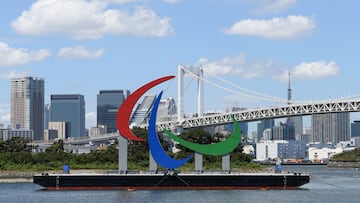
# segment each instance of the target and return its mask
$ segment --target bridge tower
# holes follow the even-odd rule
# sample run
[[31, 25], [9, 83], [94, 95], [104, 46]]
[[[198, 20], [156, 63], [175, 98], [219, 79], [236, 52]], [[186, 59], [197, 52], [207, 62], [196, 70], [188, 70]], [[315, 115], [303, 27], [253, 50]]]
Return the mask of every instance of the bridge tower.
[[183, 113], [183, 98], [184, 92], [183, 81], [185, 74], [189, 74], [193, 77], [197, 78], [198, 83], [197, 92], [197, 116], [199, 117], [203, 115], [203, 80], [202, 82], [203, 74], [203, 70], [201, 66], [199, 67], [186, 67], [182, 65], [178, 65], [178, 97], [177, 120], [180, 124], [184, 116]]
[[[203, 70], [201, 66], [197, 67], [185, 67], [181, 65], [178, 65], [178, 98], [177, 119], [178, 125], [176, 130], [178, 135], [182, 134], [183, 129], [181, 123], [184, 117], [183, 112], [183, 93], [184, 95], [183, 81], [185, 74], [191, 75], [191, 77], [195, 77], [196, 78], [198, 82], [197, 93], [197, 117], [201, 117], [203, 114]], [[202, 164], [203, 160], [202, 154], [196, 153], [195, 154], [195, 171], [202, 172], [203, 168]]]

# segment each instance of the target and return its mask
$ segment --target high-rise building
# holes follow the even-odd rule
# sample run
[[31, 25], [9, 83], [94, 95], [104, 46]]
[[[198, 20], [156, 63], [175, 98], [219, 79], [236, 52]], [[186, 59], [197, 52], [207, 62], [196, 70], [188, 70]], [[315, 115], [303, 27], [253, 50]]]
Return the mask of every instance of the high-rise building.
[[288, 118], [286, 122], [287, 123], [282, 124], [284, 128], [284, 140], [295, 140], [295, 122], [290, 118]]
[[177, 111], [177, 107], [174, 99], [172, 98], [163, 98], [165, 99], [161, 99], [159, 105], [157, 115], [157, 122], [162, 122], [172, 120], [172, 117], [176, 116]]
[[275, 120], [273, 119], [266, 119], [262, 120], [258, 123], [257, 128], [257, 138], [259, 142], [262, 138], [264, 130], [269, 128], [271, 129], [273, 128], [275, 124]]
[[311, 140], [312, 142], [329, 143], [335, 144], [341, 141], [350, 141], [350, 113], [346, 112], [344, 113], [338, 113], [318, 114], [312, 115], [311, 124], [312, 122], [312, 133]]
[[97, 96], [97, 126], [104, 125], [107, 127], [107, 133], [117, 132], [116, 122], [116, 118], [117, 112], [119, 107], [126, 98], [130, 95], [130, 91], [128, 90], [100, 90], [99, 94]]
[[358, 120], [357, 120], [352, 123], [351, 124], [351, 137], [360, 137], [360, 121]]
[[278, 124], [280, 125], [277, 125], [273, 127], [272, 128], [272, 139], [275, 140], [284, 140], [284, 126], [282, 124]]
[[44, 130], [44, 116], [43, 112], [44, 108], [44, 79], [40, 78], [28, 77], [22, 78], [15, 78], [11, 79], [11, 105], [10, 122], [12, 127], [19, 129], [33, 130], [34, 140], [43, 140]]
[[66, 122], [67, 128], [71, 130], [66, 137], [80, 137], [85, 136], [85, 103], [84, 96], [79, 94], [58, 94], [56, 95], [51, 95], [51, 121], [62, 122]]
[[137, 106], [134, 111], [133, 111], [131, 116], [130, 123], [135, 123], [139, 125], [143, 124], [147, 124], [150, 117], [152, 107], [156, 99], [156, 94], [147, 94], [149, 95], [145, 95], [141, 103], [137, 105]]
[[44, 107], [44, 129], [49, 129], [48, 127], [49, 123], [51, 120], [50, 116], [51, 118], [50, 108], [50, 104], [46, 104]]

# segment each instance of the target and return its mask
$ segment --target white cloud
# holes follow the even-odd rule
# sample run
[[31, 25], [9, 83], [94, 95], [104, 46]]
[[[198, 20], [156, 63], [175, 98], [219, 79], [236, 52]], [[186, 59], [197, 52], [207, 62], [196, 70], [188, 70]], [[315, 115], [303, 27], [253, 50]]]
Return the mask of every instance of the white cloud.
[[182, 0], [162, 0], [167, 3], [174, 4], [179, 2]]
[[254, 3], [259, 5], [257, 9], [253, 12], [256, 14], [268, 14], [277, 13], [284, 10], [288, 9], [296, 5], [297, 1], [298, 0], [253, 0]]
[[89, 129], [92, 127], [96, 127], [97, 125], [97, 117], [96, 112], [87, 112], [86, 115], [86, 128]]
[[115, 3], [122, 4], [136, 2], [144, 2], [148, 0], [104, 0], [110, 3]]
[[198, 64], [202, 66], [204, 69], [205, 74], [214, 75], [218, 76], [221, 75], [234, 75], [239, 76], [245, 78], [253, 78], [262, 76], [266, 74], [270, 69], [273, 65], [272, 60], [259, 60], [251, 63], [247, 62], [245, 54], [240, 54], [236, 56], [226, 57], [218, 61], [209, 62], [207, 58], [203, 58], [199, 59]]
[[47, 57], [51, 55], [50, 51], [46, 49], [42, 49], [35, 51], [30, 51], [24, 48], [13, 48], [8, 45], [8, 44], [1, 42], [0, 43], [0, 67], [21, 65], [35, 61], [42, 61], [46, 59]]
[[[326, 62], [324, 61], [318, 61], [314, 62], [304, 62], [290, 69], [292, 79], [305, 80], [311, 80], [320, 79], [333, 76], [340, 74], [340, 69], [336, 63], [335, 61]], [[282, 81], [286, 81], [288, 78], [288, 71], [286, 71], [278, 77], [276, 77], [277, 80]]]
[[256, 36], [265, 38], [270, 39], [293, 39], [308, 33], [312, 31], [315, 27], [315, 23], [313, 19], [303, 16], [289, 16], [285, 18], [278, 18], [278, 17], [267, 20], [248, 19], [237, 22], [229, 28], [224, 29], [224, 34], [237, 35], [245, 35]]
[[[75, 0], [57, 1], [59, 0], [39, 0], [32, 4], [29, 10], [22, 12], [21, 16], [12, 22], [13, 29], [22, 34], [31, 35], [64, 34], [76, 39], [95, 39], [100, 38], [104, 35], [130, 35], [156, 37], [164, 37], [174, 32], [170, 25], [170, 18], [157, 16], [155, 12], [148, 8], [142, 7], [136, 7], [132, 14], [125, 10], [112, 9], [108, 9], [109, 4], [115, 1], [97, 1]], [[131, 1], [118, 1], [119, 4]]]
[[92, 50], [89, 49], [82, 46], [77, 46], [75, 47], [71, 47], [61, 48], [58, 53], [58, 57], [63, 58], [97, 58], [102, 56], [105, 50], [104, 49]]
[[25, 77], [31, 75], [31, 72], [25, 72], [23, 71], [21, 72], [13, 70], [12, 71], [6, 72], [1, 72], [0, 74], [0, 78], [10, 79], [13, 78], [18, 78]]

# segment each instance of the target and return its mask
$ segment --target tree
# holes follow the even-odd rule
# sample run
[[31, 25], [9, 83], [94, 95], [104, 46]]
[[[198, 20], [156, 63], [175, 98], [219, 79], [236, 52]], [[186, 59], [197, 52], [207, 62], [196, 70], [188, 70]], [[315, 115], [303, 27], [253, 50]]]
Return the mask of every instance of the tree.
[[64, 152], [64, 141], [60, 139], [60, 140], [54, 142], [50, 147], [46, 148], [46, 150], [44, 151], [49, 152], [59, 153]]
[[11, 139], [4, 141], [0, 140], [0, 152], [31, 152], [32, 148], [33, 147], [26, 145], [31, 141], [27, 138], [19, 137], [12, 137]]

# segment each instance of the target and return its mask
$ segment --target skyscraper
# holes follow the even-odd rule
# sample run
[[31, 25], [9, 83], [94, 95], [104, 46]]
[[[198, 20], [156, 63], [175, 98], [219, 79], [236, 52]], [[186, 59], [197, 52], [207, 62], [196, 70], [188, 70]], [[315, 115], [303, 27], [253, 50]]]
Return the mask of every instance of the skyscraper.
[[355, 120], [352, 124], [351, 122], [351, 137], [360, 137], [360, 122], [359, 120]]
[[312, 115], [312, 133], [311, 142], [320, 142], [325, 144], [331, 142], [333, 145], [341, 141], [350, 141], [350, 113], [346, 112], [344, 113], [338, 113], [318, 114]]
[[85, 103], [84, 96], [79, 94], [60, 94], [56, 95], [51, 95], [51, 122], [66, 122], [66, 126], [70, 129], [66, 137], [80, 137], [85, 136]]
[[157, 122], [162, 122], [171, 120], [173, 116], [176, 116], [177, 110], [176, 104], [174, 99], [172, 98], [163, 98], [165, 99], [161, 99], [159, 104], [157, 116]]
[[51, 119], [50, 116], [51, 118], [50, 109], [50, 104], [46, 104], [44, 107], [44, 129], [48, 129], [48, 123], [49, 123]]
[[152, 107], [156, 99], [156, 94], [147, 94], [149, 95], [144, 95], [142, 102], [139, 104], [137, 106], [133, 112], [132, 113], [130, 121], [131, 124], [135, 123], [135, 124], [139, 125], [143, 124], [147, 124], [150, 116]]
[[264, 130], [269, 128], [271, 129], [273, 128], [275, 124], [275, 120], [273, 119], [266, 119], [262, 120], [257, 124], [257, 128], [258, 140], [259, 141], [262, 139]]
[[116, 118], [117, 112], [119, 107], [126, 98], [130, 95], [130, 91], [128, 90], [100, 90], [99, 94], [97, 96], [97, 126], [104, 125], [107, 127], [107, 133], [117, 132], [116, 122]]
[[34, 140], [43, 140], [44, 130], [44, 116], [43, 112], [44, 108], [44, 79], [40, 78], [28, 77], [18, 78], [11, 79], [11, 114], [10, 123], [13, 128], [20, 128], [29, 130], [33, 130], [34, 134]]

